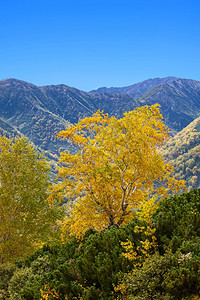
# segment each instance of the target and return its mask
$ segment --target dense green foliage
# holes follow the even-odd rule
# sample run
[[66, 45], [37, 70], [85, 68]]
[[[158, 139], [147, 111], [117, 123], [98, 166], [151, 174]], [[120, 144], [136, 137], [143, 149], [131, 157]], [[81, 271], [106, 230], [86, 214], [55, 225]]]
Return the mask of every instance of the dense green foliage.
[[51, 289], [56, 289], [59, 295], [59, 299], [65, 299], [66, 294], [71, 299], [83, 297], [85, 299], [113, 299], [112, 293], [113, 289], [113, 284], [117, 285], [117, 279], [120, 273], [125, 273], [131, 270], [132, 265], [125, 257], [121, 255], [124, 250], [119, 241], [126, 241], [126, 239], [135, 240], [140, 240], [141, 236], [132, 233], [135, 224], [132, 223], [127, 226], [120, 229], [113, 227], [109, 230], [99, 233], [88, 231], [84, 238], [81, 242], [74, 239], [63, 245], [51, 247], [46, 246], [23, 261], [19, 260], [16, 263], [17, 268], [9, 284], [9, 290], [13, 298], [16, 294], [19, 299], [39, 299], [40, 295], [40, 290], [47, 282]]
[[189, 193], [185, 193], [181, 195], [177, 195], [169, 199], [166, 199], [161, 202], [157, 211], [154, 217], [154, 221], [156, 229], [156, 234], [158, 241], [159, 246], [161, 253], [169, 249], [174, 252], [180, 249], [186, 252], [189, 252], [193, 250], [194, 244], [198, 245], [200, 241], [200, 190], [194, 190]]
[[189, 299], [197, 299], [200, 292], [200, 232], [199, 228], [200, 220], [200, 190], [196, 190], [163, 200], [153, 218], [156, 229], [156, 234], [158, 249], [149, 253], [150, 257], [144, 261], [140, 266], [134, 267], [135, 262], [128, 260], [123, 254], [125, 250], [120, 243], [129, 240], [134, 243], [134, 251], [141, 255], [137, 249], [141, 242], [145, 238], [142, 232], [135, 233], [134, 228], [138, 226], [147, 226], [137, 219], [125, 226], [120, 228], [113, 227], [100, 233], [88, 231], [81, 242], [74, 238], [62, 245], [44, 247], [23, 260], [17, 260], [14, 265], [0, 265], [0, 290], [2, 299], [32, 299], [37, 300], [41, 299], [41, 290], [48, 289], [52, 293], [57, 292], [60, 299], [158, 299], [170, 299], [174, 300]]
[[[159, 207], [154, 216], [154, 222], [156, 229], [156, 234], [159, 251], [150, 258], [140, 269], [134, 270], [124, 277], [124, 281], [127, 289], [126, 292], [129, 296], [128, 299], [189, 299], [199, 299], [200, 289], [200, 232], [199, 228], [200, 222], [200, 190], [195, 190], [191, 192], [172, 197], [161, 202]], [[197, 298], [191, 298], [195, 296]]]

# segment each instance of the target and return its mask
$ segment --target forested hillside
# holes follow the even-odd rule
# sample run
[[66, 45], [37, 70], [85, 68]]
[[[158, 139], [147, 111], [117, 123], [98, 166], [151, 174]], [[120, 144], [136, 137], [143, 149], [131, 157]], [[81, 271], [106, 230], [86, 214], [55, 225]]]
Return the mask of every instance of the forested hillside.
[[197, 118], [190, 124], [180, 132], [172, 139], [171, 138], [163, 148], [161, 152], [168, 163], [175, 167], [173, 173], [176, 179], [181, 179], [186, 180], [189, 191], [193, 188], [200, 188], [200, 118]]

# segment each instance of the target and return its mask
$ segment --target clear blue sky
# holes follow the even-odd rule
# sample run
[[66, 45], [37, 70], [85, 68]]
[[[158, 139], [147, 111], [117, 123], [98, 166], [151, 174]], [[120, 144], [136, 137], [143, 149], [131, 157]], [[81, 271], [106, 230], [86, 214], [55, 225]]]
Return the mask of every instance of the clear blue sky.
[[126, 86], [150, 78], [172, 76], [200, 80], [200, 0], [186, 0], [70, 0], [1, 0], [0, 7], [0, 79], [15, 78], [27, 81], [37, 85], [57, 84], [62, 83], [87, 91], [103, 86]]

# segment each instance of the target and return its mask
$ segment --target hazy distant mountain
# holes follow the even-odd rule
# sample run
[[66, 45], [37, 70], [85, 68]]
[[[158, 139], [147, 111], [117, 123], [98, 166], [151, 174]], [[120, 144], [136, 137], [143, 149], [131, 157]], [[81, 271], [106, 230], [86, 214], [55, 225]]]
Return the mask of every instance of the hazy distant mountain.
[[177, 179], [182, 179], [187, 181], [187, 185], [189, 189], [194, 188], [200, 188], [200, 116], [180, 132], [164, 146], [161, 153], [162, 153], [169, 164], [174, 166], [174, 174]]
[[98, 90], [93, 90], [90, 92], [95, 93], [93, 92], [102, 93], [120, 93], [127, 94], [137, 99], [138, 98], [147, 91], [151, 89], [153, 87], [160, 84], [169, 83], [176, 79], [176, 77], [167, 77], [165, 78], [158, 78], [150, 79], [134, 84], [130, 86], [122, 87], [109, 87], [111, 88], [103, 87], [96, 89]]

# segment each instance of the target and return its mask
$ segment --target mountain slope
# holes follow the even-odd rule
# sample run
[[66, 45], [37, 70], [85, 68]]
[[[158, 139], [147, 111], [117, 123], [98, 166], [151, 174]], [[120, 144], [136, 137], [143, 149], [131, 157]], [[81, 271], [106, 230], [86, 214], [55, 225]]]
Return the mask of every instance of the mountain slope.
[[[160, 78], [150, 79], [128, 87], [118, 88], [99, 88], [96, 92], [105, 92], [107, 95], [113, 92], [122, 93], [127, 93], [132, 97], [136, 97], [138, 101], [139, 105], [152, 105], [158, 102], [161, 106], [161, 112], [164, 118], [164, 121], [171, 130], [172, 135], [181, 130], [196, 118], [200, 115], [200, 82], [195, 80], [187, 79], [183, 79], [172, 77], [167, 77], [165, 78]], [[91, 91], [93, 93], [96, 91]]]
[[[59, 110], [55, 102], [50, 99], [37, 87], [29, 83], [13, 79], [9, 79], [7, 80], [0, 81], [0, 117], [5, 129], [5, 123], [9, 128], [13, 128], [23, 135], [27, 137], [36, 145], [47, 151], [50, 149], [52, 153], [57, 154], [58, 152], [58, 148], [64, 146], [63, 142], [59, 140], [55, 142], [55, 134], [64, 129], [69, 125], [68, 121], [62, 118], [57, 115]], [[48, 110], [49, 107], [52, 111]]]
[[137, 106], [141, 106], [139, 102], [128, 95], [114, 94], [93, 93], [89, 93], [73, 88], [69, 87], [65, 85], [52, 85], [50, 86], [44, 86], [39, 88], [52, 100], [56, 102], [57, 105], [62, 113], [58, 114], [66, 120], [68, 120], [72, 123], [78, 122], [79, 119], [86, 116], [90, 116], [98, 110], [102, 110], [110, 115], [122, 116], [125, 111], [133, 109]]
[[[90, 115], [93, 113], [94, 109], [90, 98], [86, 92], [79, 91], [78, 89], [72, 88], [65, 85], [53, 85], [49, 86], [45, 86], [39, 88], [51, 101], [55, 102], [58, 108], [57, 114], [66, 120], [68, 120], [73, 123], [78, 122], [79, 118], [81, 118], [85, 116]], [[52, 111], [51, 107], [50, 110]]]
[[191, 122], [200, 115], [200, 82], [198, 81], [186, 79], [177, 79], [169, 83], [156, 86], [145, 93], [138, 99], [142, 105], [152, 105], [158, 102], [161, 106], [161, 112], [163, 115], [165, 123], [171, 128], [176, 131], [180, 131]]
[[167, 162], [173, 166], [174, 166], [174, 174], [176, 179], [182, 179], [186, 180], [189, 189], [194, 188], [200, 188], [200, 116], [180, 132], [164, 146], [161, 152]]
[[0, 135], [5, 135], [7, 137], [13, 138], [17, 136], [20, 136], [21, 135], [19, 131], [15, 128], [11, 126], [4, 121], [0, 118]]

